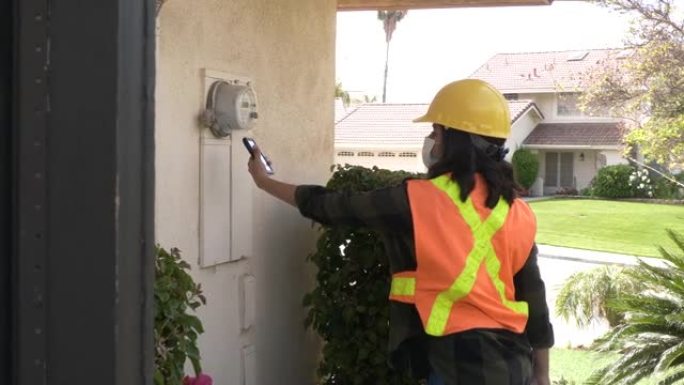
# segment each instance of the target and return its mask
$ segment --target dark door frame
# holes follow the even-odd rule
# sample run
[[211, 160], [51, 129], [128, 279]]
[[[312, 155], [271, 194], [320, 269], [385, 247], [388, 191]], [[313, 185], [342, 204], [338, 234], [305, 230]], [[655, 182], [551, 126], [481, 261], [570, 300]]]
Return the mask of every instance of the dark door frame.
[[[154, 152], [155, 6], [153, 0], [114, 0], [107, 2], [67, 2], [40, 0], [10, 0], [0, 6], [1, 51], [0, 82], [0, 94], [0, 118], [2, 123], [0, 217], [0, 271], [11, 271], [10, 285], [6, 275], [0, 275], [0, 287], [9, 285], [8, 296], [3, 289], [2, 305], [11, 300], [11, 325], [3, 324], [10, 316], [0, 312], [3, 339], [11, 335], [11, 359], [0, 349], [3, 368], [13, 367], [10, 380], [0, 377], [0, 383], [18, 385], [66, 384], [73, 385], [147, 385], [152, 384], [153, 360]], [[1, 87], [11, 81], [13, 87]]]
[[11, 274], [12, 234], [11, 228], [12, 218], [12, 137], [11, 133], [12, 97], [12, 78], [13, 14], [11, 1], [0, 1], [0, 383], [9, 385], [12, 377], [12, 364], [11, 360], [12, 344], [11, 320], [12, 294]]

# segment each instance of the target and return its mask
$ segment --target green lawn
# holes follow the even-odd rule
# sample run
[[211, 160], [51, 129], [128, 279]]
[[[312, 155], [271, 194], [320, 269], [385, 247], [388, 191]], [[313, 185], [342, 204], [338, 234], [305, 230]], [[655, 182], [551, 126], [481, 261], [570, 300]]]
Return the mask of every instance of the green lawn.
[[[581, 385], [590, 376], [592, 372], [605, 366], [617, 358], [617, 354], [598, 353], [586, 350], [553, 348], [550, 351], [550, 376], [552, 383], [559, 381], [564, 378], [568, 385]], [[655, 385], [658, 381], [649, 378], [639, 382], [639, 385]]]
[[561, 380], [562, 378], [566, 380], [568, 384], [573, 384], [580, 385], [590, 376], [593, 371], [601, 368], [612, 362], [618, 356], [611, 354], [603, 354], [585, 350], [571, 349], [552, 348], [550, 352], [550, 377], [552, 382]]
[[577, 199], [554, 199], [541, 201], [529, 202], [538, 219], [537, 243], [544, 244], [643, 256], [659, 256], [656, 245], [664, 245], [669, 248], [673, 246], [664, 230], [668, 228], [684, 234], [684, 205], [673, 205]]

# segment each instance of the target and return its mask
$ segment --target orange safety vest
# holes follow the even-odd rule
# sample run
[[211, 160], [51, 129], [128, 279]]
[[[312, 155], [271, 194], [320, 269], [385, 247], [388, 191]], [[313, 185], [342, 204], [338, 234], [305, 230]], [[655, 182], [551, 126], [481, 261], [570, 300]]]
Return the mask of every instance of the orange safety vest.
[[417, 263], [417, 271], [404, 271], [393, 275], [389, 299], [415, 305], [428, 335], [441, 336], [478, 328], [506, 329], [518, 333], [524, 332], [528, 316], [528, 303], [515, 300], [513, 277], [524, 265], [533, 246], [536, 230], [536, 220], [532, 211], [524, 201], [517, 198], [511, 206], [501, 197], [494, 209], [486, 208], [485, 203], [488, 192], [485, 179], [476, 173], [476, 184], [466, 202], [461, 202], [459, 185], [446, 174], [431, 180], [413, 180], [408, 182], [408, 195], [412, 214]]

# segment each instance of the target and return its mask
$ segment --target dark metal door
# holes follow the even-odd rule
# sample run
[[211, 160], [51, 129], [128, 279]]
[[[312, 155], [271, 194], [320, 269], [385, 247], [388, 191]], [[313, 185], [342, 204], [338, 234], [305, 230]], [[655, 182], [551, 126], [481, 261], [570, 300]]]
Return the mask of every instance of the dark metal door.
[[[13, 69], [0, 72], [0, 115], [4, 138], [11, 137], [11, 143], [0, 146], [1, 170], [11, 170], [12, 176], [0, 174], [3, 191], [0, 197], [1, 262], [0, 285], [6, 285], [6, 271], [11, 271], [11, 290], [1, 292], [3, 303], [12, 300], [12, 326], [2, 324], [7, 314], [0, 313], [3, 337], [12, 336], [13, 370], [11, 382], [0, 377], [0, 383], [19, 385], [97, 385], [151, 384], [153, 360], [152, 305], [154, 226], [154, 79], [155, 3], [151, 0], [114, 0], [106, 2], [71, 2], [36, 0], [13, 0], [14, 12], [0, 9], [0, 28], [11, 31], [12, 49], [1, 43], [3, 64], [13, 63]], [[11, 78], [13, 87], [1, 87]], [[5, 366], [9, 359], [0, 353]], [[1, 98], [9, 95], [11, 103]]]
[[12, 181], [11, 172], [13, 163], [11, 154], [12, 146], [11, 123], [12, 99], [11, 95], [12, 69], [12, 1], [0, 1], [0, 384], [10, 384], [12, 376], [11, 351], [11, 300], [12, 296], [11, 287], [11, 266], [10, 262], [12, 236], [11, 232], [12, 212]]

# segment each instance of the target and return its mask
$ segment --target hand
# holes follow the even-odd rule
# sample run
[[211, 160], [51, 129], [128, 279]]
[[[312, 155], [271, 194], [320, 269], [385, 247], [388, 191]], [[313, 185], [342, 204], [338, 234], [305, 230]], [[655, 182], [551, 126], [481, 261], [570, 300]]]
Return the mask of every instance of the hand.
[[253, 154], [250, 158], [248, 164], [248, 169], [256, 185], [261, 189], [264, 183], [264, 182], [268, 180], [269, 176], [260, 160], [261, 152], [258, 146], [255, 146], [253, 150]]

